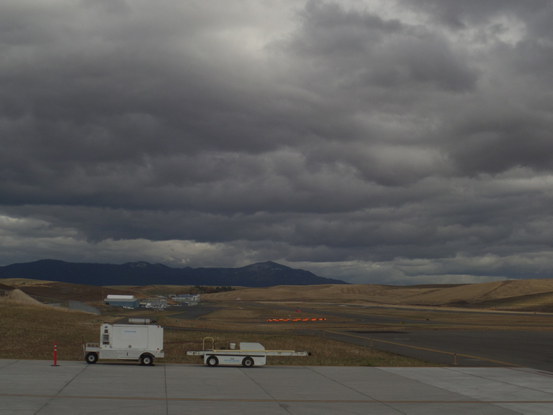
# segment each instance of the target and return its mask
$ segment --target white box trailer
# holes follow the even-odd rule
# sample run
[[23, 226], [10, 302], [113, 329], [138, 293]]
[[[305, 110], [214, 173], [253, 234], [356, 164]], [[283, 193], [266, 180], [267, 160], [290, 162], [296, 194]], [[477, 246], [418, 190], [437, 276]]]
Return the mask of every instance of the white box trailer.
[[96, 363], [98, 359], [137, 360], [143, 365], [153, 365], [155, 358], [164, 358], [163, 331], [163, 327], [156, 324], [113, 324], [103, 323], [100, 328], [100, 343], [87, 343], [84, 347], [85, 360], [91, 364]]
[[303, 351], [299, 352], [291, 350], [266, 350], [262, 344], [253, 342], [242, 342], [238, 343], [239, 348], [236, 348], [236, 343], [230, 343], [228, 348], [220, 349], [216, 349], [214, 343], [214, 339], [210, 337], [203, 339], [203, 350], [197, 351], [187, 351], [187, 355], [194, 356], [202, 356], [204, 364], [212, 367], [221, 365], [226, 366], [237, 366], [241, 365], [245, 367], [262, 366], [266, 364], [267, 356], [308, 356], [309, 353]]

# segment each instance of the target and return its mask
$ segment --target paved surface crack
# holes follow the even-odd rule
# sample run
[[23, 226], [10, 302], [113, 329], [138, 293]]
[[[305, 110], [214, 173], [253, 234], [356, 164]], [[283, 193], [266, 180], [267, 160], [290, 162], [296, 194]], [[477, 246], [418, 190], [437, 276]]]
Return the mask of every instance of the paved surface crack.
[[61, 387], [59, 391], [54, 395], [43, 405], [33, 414], [37, 415], [42, 411], [55, 399], [60, 396], [60, 395], [65, 389], [66, 388], [90, 366], [86, 365], [79, 371]]
[[289, 405], [286, 404], [282, 402], [277, 399], [265, 388], [257, 381], [253, 378], [247, 373], [248, 372], [246, 371], [251, 369], [247, 369], [245, 370], [241, 370], [244, 375], [249, 379], [256, 385], [267, 395], [276, 403], [288, 414], [292, 414], [289, 409]]
[[312, 367], [307, 367], [312, 371], [332, 382], [333, 382], [343, 387], [353, 391], [357, 393], [367, 397], [374, 401], [383, 405], [401, 414], [406, 415], [406, 413], [394, 407], [386, 402], [379, 400], [371, 395], [364, 392], [358, 390], [345, 384], [334, 379], [328, 376]]

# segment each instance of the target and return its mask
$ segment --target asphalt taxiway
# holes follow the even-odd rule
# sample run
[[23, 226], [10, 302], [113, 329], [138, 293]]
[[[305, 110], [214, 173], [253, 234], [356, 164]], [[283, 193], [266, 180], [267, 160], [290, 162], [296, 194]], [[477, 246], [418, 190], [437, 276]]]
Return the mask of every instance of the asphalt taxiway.
[[426, 415], [441, 414], [523, 414], [550, 415], [553, 411], [553, 373], [525, 368], [463, 368], [459, 367], [409, 368], [271, 366], [248, 369], [239, 367], [208, 367], [197, 365], [163, 364], [149, 367], [132, 364], [102, 364], [88, 365], [84, 362], [62, 361], [56, 368], [49, 361], [0, 360], [0, 414], [119, 414], [178, 414], [187, 413], [210, 414], [347, 414]]

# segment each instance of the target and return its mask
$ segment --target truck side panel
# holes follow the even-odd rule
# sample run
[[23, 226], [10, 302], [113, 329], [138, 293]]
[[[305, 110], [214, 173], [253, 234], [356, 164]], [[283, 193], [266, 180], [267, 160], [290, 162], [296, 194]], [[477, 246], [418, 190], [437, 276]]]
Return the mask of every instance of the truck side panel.
[[99, 359], [112, 359], [139, 360], [140, 356], [145, 350], [128, 349], [130, 350], [112, 349], [113, 350], [108, 349], [104, 349], [99, 352]]
[[84, 352], [97, 352], [100, 359], [117, 359], [138, 360], [145, 353], [150, 354], [156, 358], [160, 358], [164, 357], [163, 344], [163, 327], [155, 325], [117, 324], [103, 324], [100, 328], [100, 344], [96, 347], [87, 347]]
[[117, 325], [113, 325], [111, 331], [111, 339], [110, 346], [114, 349], [134, 348], [141, 349], [148, 349], [148, 326]]

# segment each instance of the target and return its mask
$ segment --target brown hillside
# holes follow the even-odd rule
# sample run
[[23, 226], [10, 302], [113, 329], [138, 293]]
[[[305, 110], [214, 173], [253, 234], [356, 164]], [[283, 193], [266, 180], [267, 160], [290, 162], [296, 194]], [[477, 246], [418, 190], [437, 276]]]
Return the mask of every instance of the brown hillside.
[[466, 285], [441, 289], [437, 289], [405, 298], [406, 303], [411, 304], [436, 305], [447, 305], [476, 304], [525, 296], [553, 292], [553, 280], [548, 279], [546, 280], [511, 280], [505, 281]]
[[19, 289], [34, 298], [42, 302], [48, 303], [63, 302], [71, 300], [93, 303], [102, 303], [107, 294], [132, 294], [132, 292], [110, 288], [77, 284], [37, 280], [16, 278], [0, 280], [3, 283]]
[[541, 305], [548, 306], [553, 298], [553, 279], [543, 280], [513, 280], [476, 284], [459, 285], [407, 286], [359, 285], [284, 286], [261, 288], [248, 288], [240, 289], [230, 292], [203, 295], [202, 299], [209, 300], [306, 301], [321, 301], [344, 302], [361, 301], [373, 303], [397, 305], [456, 306], [492, 306], [496, 303], [503, 308], [521, 309], [528, 306], [531, 296], [533, 306]]
[[42, 303], [29, 296], [19, 289], [13, 289], [7, 293], [7, 295], [0, 297], [0, 301], [11, 303], [14, 303], [26, 305], [43, 305]]

